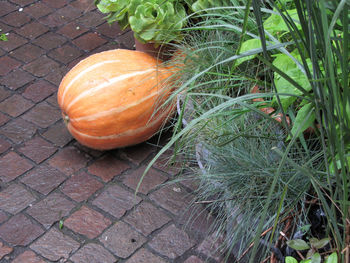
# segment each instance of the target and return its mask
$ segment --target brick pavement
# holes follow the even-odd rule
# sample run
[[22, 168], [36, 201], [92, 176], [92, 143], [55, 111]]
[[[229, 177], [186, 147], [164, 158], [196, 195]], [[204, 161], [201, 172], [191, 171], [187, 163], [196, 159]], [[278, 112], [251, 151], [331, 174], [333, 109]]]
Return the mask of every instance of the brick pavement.
[[35, 263], [47, 262], [122, 263], [162, 263], [167, 262], [184, 263], [220, 262], [220, 256], [211, 245], [213, 238], [207, 235], [209, 217], [201, 207], [188, 208], [193, 196], [191, 184], [163, 185], [176, 175], [178, 169], [166, 166], [167, 154], [157, 161], [146, 177], [136, 197], [133, 192], [148, 162], [160, 148], [154, 145], [155, 140], [129, 148], [103, 152], [92, 150], [82, 146], [73, 139], [64, 127], [56, 100], [56, 92], [62, 76], [80, 60], [94, 53], [115, 48], [133, 48], [132, 32], [122, 32], [117, 25], [109, 26], [90, 0], [1, 0], [0, 5], [0, 33], [8, 33], [8, 42], [0, 41], [0, 262]]

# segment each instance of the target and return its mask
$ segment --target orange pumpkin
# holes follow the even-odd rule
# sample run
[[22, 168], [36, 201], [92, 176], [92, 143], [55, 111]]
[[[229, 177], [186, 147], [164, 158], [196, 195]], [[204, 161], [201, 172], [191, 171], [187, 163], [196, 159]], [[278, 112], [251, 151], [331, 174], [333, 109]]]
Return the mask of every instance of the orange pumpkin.
[[158, 131], [174, 110], [174, 104], [170, 103], [166, 106], [160, 107], [170, 95], [170, 81], [171, 71], [167, 68], [160, 66], [158, 61], [153, 57], [145, 53], [136, 51], [117, 49], [94, 54], [83, 60], [69, 71], [60, 84], [58, 92], [58, 102], [61, 108], [63, 117], [69, 131], [81, 144], [95, 149], [104, 150], [128, 146], [140, 143], [150, 138]]

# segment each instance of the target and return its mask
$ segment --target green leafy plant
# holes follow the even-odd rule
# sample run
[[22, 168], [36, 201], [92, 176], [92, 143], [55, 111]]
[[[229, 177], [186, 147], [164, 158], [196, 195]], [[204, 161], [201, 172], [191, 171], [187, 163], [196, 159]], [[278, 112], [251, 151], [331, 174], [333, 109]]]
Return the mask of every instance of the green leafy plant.
[[[0, 41], [8, 41], [8, 38], [6, 34], [5, 33], [1, 33], [0, 36]], [[0, 28], [0, 33], [2, 31]]]

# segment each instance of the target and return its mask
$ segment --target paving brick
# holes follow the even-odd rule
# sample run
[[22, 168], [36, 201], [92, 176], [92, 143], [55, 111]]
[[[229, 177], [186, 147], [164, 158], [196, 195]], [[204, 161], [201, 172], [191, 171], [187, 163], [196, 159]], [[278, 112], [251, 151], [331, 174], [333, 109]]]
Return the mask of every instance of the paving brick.
[[95, 27], [105, 22], [105, 18], [104, 20], [105, 15], [99, 12], [93, 11], [85, 13], [82, 17], [80, 17], [77, 21], [78, 23], [88, 28]]
[[171, 175], [175, 175], [179, 173], [181, 171], [182, 167], [182, 162], [178, 160], [177, 160], [174, 162], [173, 163], [172, 156], [172, 151], [170, 150], [168, 150], [159, 157], [156, 161], [153, 166], [154, 167], [165, 172], [166, 172]]
[[45, 261], [38, 257], [33, 251], [27, 250], [15, 258], [12, 262], [13, 263], [45, 263]]
[[96, 211], [89, 208], [85, 206], [83, 206], [64, 221], [64, 226], [67, 227], [75, 232], [85, 236], [91, 239], [95, 238], [101, 234], [111, 223], [109, 219], [104, 217], [104, 216]]
[[[115, 263], [117, 262], [114, 256], [100, 245], [92, 243], [89, 243], [77, 251], [70, 259], [75, 263], [106, 263]], [[151, 263], [155, 263], [157, 262], [153, 262]]]
[[5, 245], [1, 242], [0, 243], [0, 260], [5, 256], [9, 254], [13, 251], [13, 248], [9, 247]]
[[129, 210], [141, 201], [141, 198], [135, 197], [134, 193], [125, 190], [117, 185], [112, 185], [106, 189], [94, 200], [92, 204], [107, 212], [117, 218], [119, 218], [123, 216], [127, 210]]
[[75, 20], [82, 15], [82, 12], [78, 9], [77, 9], [71, 5], [68, 5], [64, 7], [58, 10], [57, 9], [57, 13], [67, 22], [71, 22], [69, 21]]
[[49, 161], [50, 165], [56, 168], [61, 171], [67, 175], [70, 175], [74, 173], [80, 169], [86, 166], [86, 164], [89, 160], [89, 157], [85, 154], [77, 150], [76, 148], [72, 147], [66, 147], [61, 151], [59, 152]]
[[[144, 194], [147, 194], [152, 190], [161, 184], [165, 182], [168, 178], [160, 173], [160, 172], [156, 170], [151, 168], [145, 176], [143, 177], [142, 182], [138, 190], [138, 192], [140, 192]], [[137, 169], [133, 171], [129, 174], [124, 175], [123, 183], [134, 190], [136, 190], [136, 188], [142, 177], [145, 170], [146, 166], [142, 166]]]
[[88, 174], [84, 172], [81, 172], [80, 174], [74, 175], [69, 179], [65, 182], [64, 186], [61, 191], [74, 200], [78, 202], [81, 202], [86, 200], [92, 195], [99, 189], [103, 187], [103, 184], [98, 181]]
[[115, 176], [119, 175], [124, 171], [131, 167], [126, 163], [113, 156], [112, 154], [107, 154], [100, 159], [96, 161], [91, 165], [88, 168], [89, 173], [98, 176], [105, 182], [112, 180]]
[[34, 240], [44, 233], [40, 226], [33, 223], [23, 214], [18, 214], [13, 217], [4, 224], [0, 226], [0, 238], [1, 238], [11, 245], [18, 246], [25, 246], [29, 244]]
[[35, 21], [32, 22], [27, 24], [16, 30], [16, 33], [20, 34], [20, 35], [30, 39], [34, 39], [41, 35], [45, 33], [49, 30], [49, 28]]
[[6, 123], [10, 118], [4, 114], [0, 112], [0, 126]]
[[16, 117], [20, 115], [25, 112], [33, 106], [34, 104], [28, 100], [24, 99], [21, 95], [16, 94], [6, 99], [6, 100], [0, 103], [0, 111], [4, 112], [13, 117]]
[[76, 8], [80, 10], [84, 13], [91, 11], [95, 9], [96, 9], [94, 3], [89, 0], [77, 0], [72, 2], [71, 1], [71, 5]]
[[50, 50], [56, 48], [60, 46], [66, 42], [66, 39], [62, 36], [59, 35], [52, 32], [49, 32], [39, 37], [32, 42], [46, 50]]
[[8, 150], [11, 146], [11, 144], [5, 140], [1, 138], [0, 139], [0, 154], [1, 154]]
[[43, 56], [24, 66], [23, 68], [27, 71], [38, 77], [43, 77], [49, 74], [50, 73], [55, 71], [59, 69], [59, 64], [54, 61], [51, 59], [45, 56]]
[[14, 152], [10, 152], [4, 156], [3, 155], [0, 159], [0, 168], [1, 166], [0, 175], [0, 181], [7, 182], [11, 181], [13, 180], [27, 171], [33, 167], [28, 161], [18, 155], [18, 154]]
[[34, 80], [34, 77], [30, 74], [20, 69], [17, 69], [13, 71], [5, 76], [1, 79], [1, 83], [7, 87], [12, 90], [15, 90], [21, 87]]
[[31, 171], [27, 174], [21, 179], [21, 182], [25, 184], [31, 188], [41, 193], [42, 194], [46, 195], [48, 194], [62, 183], [67, 177], [61, 172], [47, 165], [40, 165], [33, 170]]
[[116, 23], [110, 24], [106, 22], [98, 27], [97, 28], [97, 32], [103, 35], [113, 39], [117, 37], [118, 36], [120, 36], [123, 32], [120, 28], [118, 24], [119, 23]]
[[12, 2], [17, 4], [21, 6], [26, 6], [36, 1], [37, 0], [11, 0]]
[[59, 8], [63, 7], [65, 5], [70, 1], [66, 0], [43, 0], [43, 4], [44, 3], [51, 7], [56, 9]]
[[205, 256], [210, 257], [214, 259], [219, 262], [222, 262], [225, 254], [223, 248], [224, 238], [220, 236], [219, 237], [214, 233], [212, 234], [207, 236], [204, 241], [200, 244], [196, 250], [198, 252], [205, 255]]
[[61, 121], [51, 126], [44, 134], [43, 132], [43, 137], [52, 142], [56, 145], [62, 147], [69, 143], [73, 138], [68, 131], [63, 121]]
[[18, 68], [21, 64], [21, 63], [7, 56], [3, 56], [5, 57], [0, 57], [0, 76], [1, 76], [5, 75], [10, 72], [14, 69]]
[[101, 156], [106, 152], [101, 150], [101, 151], [93, 149], [90, 148], [82, 145], [78, 142], [76, 142], [75, 141], [74, 146], [83, 151], [96, 158], [97, 158]]
[[158, 234], [149, 242], [149, 246], [156, 251], [161, 254], [169, 258], [174, 259], [184, 254], [184, 253], [195, 245], [194, 241], [190, 239], [186, 232], [177, 228], [173, 224], [164, 229]]
[[9, 52], [27, 43], [27, 40], [20, 36], [14, 33], [9, 33], [8, 37], [8, 41], [3, 41], [1, 44], [1, 48], [8, 52]]
[[65, 66], [63, 66], [61, 67], [53, 72], [52, 72], [44, 78], [53, 84], [57, 86], [59, 86], [64, 76], [68, 71], [69, 67]]
[[20, 12], [16, 11], [9, 14], [2, 18], [2, 21], [11, 26], [18, 27], [20, 27], [25, 24], [29, 22], [30, 20], [30, 19], [27, 15], [22, 12]]
[[110, 250], [117, 256], [122, 258], [126, 258], [130, 256], [137, 249], [143, 245], [147, 240], [140, 234], [134, 230], [127, 224], [121, 221], [116, 223], [106, 231], [104, 233], [99, 240]]
[[166, 261], [161, 258], [160, 257], [153, 254], [147, 250], [143, 248], [142, 248], [136, 252], [131, 258], [126, 261], [126, 263], [150, 263], [148, 262], [157, 263], [166, 263]]
[[54, 13], [49, 15], [41, 18], [39, 19], [40, 23], [41, 23], [51, 28], [54, 28], [59, 27], [65, 24], [71, 20], [69, 19], [68, 19], [61, 15], [57, 12]]
[[132, 212], [123, 220], [126, 222], [133, 226], [133, 227], [144, 235], [147, 236], [156, 230], [160, 228], [171, 220], [166, 214], [159, 209], [150, 204], [146, 202], [142, 202], [137, 208], [132, 210]]
[[53, 154], [54, 154], [57, 149], [51, 144], [39, 137], [36, 137], [32, 139], [26, 142], [25, 142], [24, 146], [21, 147], [17, 150], [38, 164], [40, 163], [49, 157]]
[[2, 211], [0, 211], [0, 224], [4, 222], [8, 219], [8, 216], [6, 215], [7, 214]]
[[17, 9], [16, 5], [12, 4], [8, 1], [1, 1], [0, 4], [0, 16], [3, 16]]
[[54, 228], [50, 228], [52, 229], [39, 239], [34, 242], [30, 247], [34, 251], [44, 257], [52, 261], [57, 261], [62, 259], [62, 261], [69, 258], [69, 255], [75, 251], [79, 248], [79, 243], [67, 236], [63, 234]]
[[36, 19], [37, 19], [51, 13], [53, 10], [53, 9], [46, 5], [41, 2], [37, 2], [29, 6], [24, 8], [24, 12], [28, 14]]
[[32, 137], [33, 135], [36, 131], [36, 127], [32, 124], [20, 118], [13, 119], [15, 120], [10, 121], [4, 126], [0, 128], [0, 133], [8, 138], [16, 144], [18, 144]]
[[188, 258], [184, 263], [204, 263], [204, 261], [203, 261], [199, 258], [195, 256], [192, 256]]
[[128, 31], [117, 37], [116, 41], [120, 44], [121, 48], [129, 49], [133, 49], [135, 48], [134, 41], [134, 37], [132, 31]]
[[150, 199], [156, 202], [160, 206], [174, 214], [179, 216], [183, 214], [190, 204], [193, 197], [187, 193], [185, 189], [183, 187], [179, 186], [172, 184], [174, 185], [168, 185], [154, 192], [150, 195]]
[[143, 143], [136, 146], [133, 146], [125, 148], [121, 150], [121, 157], [126, 159], [138, 165], [139, 165], [149, 156], [155, 151], [155, 147], [152, 146], [146, 143]]
[[61, 119], [61, 112], [56, 108], [50, 105], [46, 102], [45, 101], [38, 104], [25, 114], [24, 114], [23, 118], [26, 120], [31, 122], [42, 128], [46, 128], [60, 119]]
[[42, 56], [45, 52], [44, 50], [38, 47], [31, 44], [27, 44], [17, 49], [11, 53], [11, 56], [16, 58], [17, 59], [26, 63], [28, 63]]
[[65, 45], [61, 47], [51, 51], [49, 54], [49, 56], [65, 64], [67, 64], [73, 60], [79, 57], [83, 54], [80, 50], [75, 47], [69, 45]]
[[[57, 108], [59, 108], [59, 106], [57, 100], [57, 92], [54, 93], [54, 94], [45, 100], [47, 102], [51, 105]], [[62, 123], [63, 125], [63, 120]]]
[[61, 34], [71, 39], [73, 39], [84, 33], [88, 31], [88, 30], [89, 29], [84, 26], [78, 24], [74, 21], [66, 25], [61, 28], [57, 33]]
[[2, 101], [10, 96], [11, 92], [9, 90], [5, 89], [5, 88], [4, 86], [0, 86], [0, 101]]
[[3, 33], [8, 33], [15, 28], [13, 27], [12, 27], [1, 22], [0, 23], [0, 27], [2, 31], [0, 32]]
[[61, 194], [56, 192], [54, 192], [46, 197], [46, 198], [37, 203], [25, 211], [39, 222], [48, 230], [53, 224], [69, 214], [69, 212], [75, 207], [74, 203], [70, 201]]
[[22, 94], [22, 96], [33, 101], [37, 103], [43, 100], [51, 95], [56, 91], [57, 91], [57, 87], [48, 82], [44, 80], [39, 80], [28, 86]]
[[81, 49], [87, 51], [91, 51], [96, 48], [106, 43], [107, 41], [107, 40], [100, 37], [99, 37], [97, 33], [88, 33], [74, 40], [73, 39], [73, 43], [79, 47]]
[[23, 210], [24, 209], [33, 202], [35, 201], [35, 199], [31, 193], [29, 192], [23, 187], [17, 184], [13, 184], [4, 190], [0, 192], [0, 209], [12, 214], [16, 214]]

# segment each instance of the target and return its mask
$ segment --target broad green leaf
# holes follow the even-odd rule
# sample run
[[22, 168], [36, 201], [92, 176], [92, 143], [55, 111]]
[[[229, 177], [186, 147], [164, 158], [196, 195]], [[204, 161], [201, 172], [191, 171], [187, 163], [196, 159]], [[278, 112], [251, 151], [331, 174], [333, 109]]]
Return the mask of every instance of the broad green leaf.
[[315, 253], [312, 257], [311, 259], [311, 263], [321, 263], [321, 255], [319, 253]]
[[325, 261], [325, 263], [338, 263], [338, 257], [336, 252], [334, 252], [329, 256], [328, 257]]
[[[298, 112], [294, 121], [293, 126], [291, 132], [292, 135], [295, 135], [298, 130], [300, 131], [300, 134], [304, 131], [309, 127], [312, 126], [316, 118], [316, 117], [315, 113], [313, 109], [313, 105], [311, 103], [307, 103], [309, 104], [304, 105]], [[310, 115], [309, 116], [310, 111], [312, 111]]]
[[[281, 15], [277, 14], [272, 14], [269, 18], [265, 20], [264, 25], [264, 29], [275, 35], [281, 32], [288, 32], [289, 30], [287, 25]], [[289, 16], [293, 19], [298, 29], [302, 29], [298, 19], [297, 9], [287, 10]]]
[[285, 257], [285, 263], [298, 263], [298, 261], [294, 258], [290, 256], [286, 256], [288, 257]]
[[[241, 48], [240, 53], [243, 53], [254, 49], [261, 48], [261, 43], [260, 39], [250, 39], [244, 42], [243, 41]], [[253, 59], [255, 56], [256, 55], [252, 55], [248, 56], [237, 59], [236, 63], [236, 67], [237, 66], [245, 61]]]
[[310, 238], [310, 245], [315, 248], [318, 249], [320, 249], [327, 245], [330, 241], [330, 238], [324, 238], [320, 240], [319, 240], [316, 238]]
[[311, 263], [311, 259], [304, 259], [306, 260], [301, 260], [300, 263]]
[[288, 240], [287, 242], [287, 245], [292, 248], [299, 251], [300, 250], [306, 250], [310, 248], [310, 247], [304, 240], [300, 239], [296, 239], [292, 240]]

